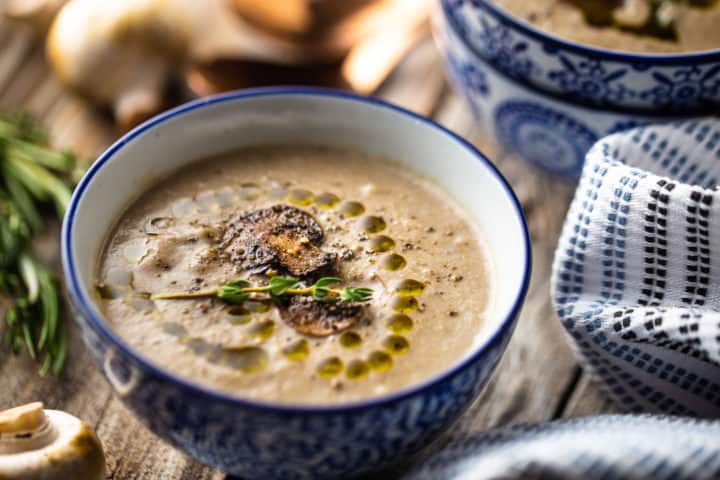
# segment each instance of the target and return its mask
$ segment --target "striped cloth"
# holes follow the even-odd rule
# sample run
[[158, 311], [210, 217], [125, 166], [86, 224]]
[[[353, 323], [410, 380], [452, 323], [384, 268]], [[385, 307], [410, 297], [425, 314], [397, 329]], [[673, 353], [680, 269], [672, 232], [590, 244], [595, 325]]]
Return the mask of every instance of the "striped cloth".
[[604, 138], [588, 153], [582, 176], [568, 213], [556, 253], [553, 275], [552, 297], [558, 314], [582, 363], [616, 401], [629, 410], [715, 417], [720, 416], [720, 200], [716, 187], [720, 181], [720, 118], [708, 118], [671, 124], [638, 128]]
[[676, 417], [613, 415], [557, 421], [538, 425], [524, 425], [495, 430], [473, 437], [456, 441], [440, 451], [430, 456], [428, 460], [401, 477], [402, 480], [715, 480], [720, 479], [720, 422], [702, 421]]

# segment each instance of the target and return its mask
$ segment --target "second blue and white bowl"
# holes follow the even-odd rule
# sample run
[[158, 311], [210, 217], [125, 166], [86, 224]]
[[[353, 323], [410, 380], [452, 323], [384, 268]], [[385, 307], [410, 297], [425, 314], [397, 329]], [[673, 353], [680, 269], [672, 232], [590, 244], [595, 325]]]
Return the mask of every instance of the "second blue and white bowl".
[[680, 113], [707, 112], [709, 105], [720, 106], [720, 44], [713, 50], [697, 52], [658, 54], [616, 51], [574, 42], [542, 30], [502, 9], [492, 0], [441, 0], [442, 8], [457, 34], [488, 63], [517, 81], [582, 103], [601, 107], [642, 109], [648, 112], [659, 111]]
[[[543, 35], [554, 41], [551, 35], [524, 27], [517, 21], [509, 25], [505, 12], [500, 20], [492, 14], [499, 9], [486, 0], [447, 0], [434, 10], [433, 24], [436, 41], [443, 55], [450, 78], [474, 114], [482, 131], [533, 164], [553, 174], [572, 179], [579, 177], [586, 153], [595, 142], [604, 136], [629, 128], [652, 123], [662, 123], [685, 118], [696, 113], [687, 109], [703, 102], [708, 109], [720, 99], [720, 53], [694, 57], [705, 64], [707, 85], [716, 85], [719, 94], [716, 99], [711, 88], [700, 95], [694, 89], [700, 87], [689, 84], [668, 86], [676, 91], [673, 106], [665, 105], [644, 109], [632, 103], [602, 101], [596, 96], [604, 88], [613, 88], [613, 82], [639, 82], [639, 76], [618, 77], [606, 73], [593, 80], [592, 75], [575, 79], [575, 87], [586, 92], [582, 94], [544, 83], [543, 69], [536, 67], [539, 61], [546, 68], [551, 59], [569, 67], [546, 49], [537, 37]], [[503, 53], [489, 51], [490, 46], [478, 44], [477, 28], [497, 29], [499, 37], [494, 48], [504, 47]], [[681, 114], [674, 105], [686, 99], [688, 108]], [[514, 36], [532, 34], [533, 43], [526, 38], [518, 41]], [[580, 60], [577, 69], [588, 68], [588, 59]], [[528, 49], [535, 53], [528, 58]], [[609, 66], [597, 65], [601, 69]]]

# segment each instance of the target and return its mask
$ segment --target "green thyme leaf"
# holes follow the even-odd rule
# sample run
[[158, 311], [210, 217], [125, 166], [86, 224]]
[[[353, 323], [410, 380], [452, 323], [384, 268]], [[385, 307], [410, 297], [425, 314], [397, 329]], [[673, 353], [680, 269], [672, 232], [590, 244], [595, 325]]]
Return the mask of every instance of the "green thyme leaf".
[[331, 286], [342, 282], [342, 279], [335, 277], [324, 277], [320, 279], [311, 287], [314, 299], [321, 302], [333, 302], [337, 301], [337, 296], [331, 296], [332, 290], [330, 287]]
[[291, 277], [273, 276], [269, 281], [267, 286], [269, 287], [268, 290], [271, 296], [278, 297], [285, 295], [289, 289], [293, 289], [298, 287], [299, 283], [298, 279]]
[[239, 304], [249, 299], [251, 295], [243, 290], [249, 286], [249, 282], [245, 280], [239, 279], [220, 287], [217, 292], [217, 297], [226, 302], [232, 304]]
[[340, 294], [341, 301], [351, 301], [364, 302], [368, 301], [372, 298], [373, 290], [369, 288], [361, 287], [355, 287], [346, 286], [342, 290]]
[[315, 288], [320, 288], [329, 287], [329, 286], [342, 283], [342, 279], [341, 278], [333, 277], [324, 277], [317, 280], [317, 281], [314, 285]]

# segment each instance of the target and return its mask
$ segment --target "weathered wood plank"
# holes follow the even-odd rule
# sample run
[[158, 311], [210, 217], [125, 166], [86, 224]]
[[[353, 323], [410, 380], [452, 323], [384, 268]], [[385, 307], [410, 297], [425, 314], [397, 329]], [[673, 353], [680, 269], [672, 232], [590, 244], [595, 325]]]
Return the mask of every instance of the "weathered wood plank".
[[0, 45], [0, 89], [3, 89], [10, 79], [20, 67], [27, 56], [29, 51], [35, 46], [34, 38], [29, 31], [12, 28], [5, 20], [2, 25], [2, 29], [8, 34], [4, 35], [3, 41]]
[[106, 447], [108, 470], [112, 479], [154, 480], [159, 478], [191, 480], [208, 480], [225, 478], [222, 474], [200, 464], [184, 454], [161, 441], [144, 427], [122, 404], [117, 398], [113, 397], [110, 402], [97, 432]]
[[441, 61], [429, 36], [410, 52], [407, 57], [389, 77], [378, 92], [377, 96], [424, 115], [431, 115], [439, 102], [444, 86], [444, 77], [441, 66]]
[[612, 413], [622, 413], [623, 411], [621, 407], [611, 401], [600, 388], [599, 384], [593, 381], [587, 373], [583, 373], [577, 387], [569, 399], [565, 409], [562, 413], [562, 416], [568, 418], [595, 415], [599, 413], [609, 414]]

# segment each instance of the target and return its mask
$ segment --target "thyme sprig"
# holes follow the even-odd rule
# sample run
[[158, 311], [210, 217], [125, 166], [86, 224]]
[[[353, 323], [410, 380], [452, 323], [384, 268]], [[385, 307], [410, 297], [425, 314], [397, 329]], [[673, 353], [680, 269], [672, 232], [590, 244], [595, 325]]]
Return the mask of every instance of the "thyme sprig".
[[153, 295], [151, 299], [160, 300], [206, 298], [217, 298], [229, 304], [239, 304], [250, 299], [252, 293], [267, 294], [275, 303], [280, 303], [287, 295], [311, 295], [315, 301], [330, 303], [340, 301], [346, 301], [366, 302], [372, 298], [373, 290], [366, 287], [359, 287], [345, 286], [340, 289], [332, 287], [342, 283], [343, 279], [335, 277], [323, 277], [310, 286], [303, 287], [300, 280], [292, 277], [278, 276], [272, 276], [266, 285], [258, 286], [252, 286], [249, 281], [242, 279], [236, 280], [214, 289], [195, 292], [161, 294]]
[[0, 325], [0, 337], [12, 352], [18, 353], [24, 348], [29, 356], [41, 363], [40, 374], [60, 373], [65, 363], [67, 352], [66, 332], [61, 312], [57, 281], [51, 269], [36, 258], [32, 250], [32, 238], [43, 230], [45, 206], [52, 205], [58, 218], [62, 218], [69, 202], [73, 181], [77, 172], [75, 158], [71, 153], [56, 151], [48, 147], [47, 135], [30, 116], [23, 114], [0, 115], [0, 311], [4, 316], [4, 326]]

